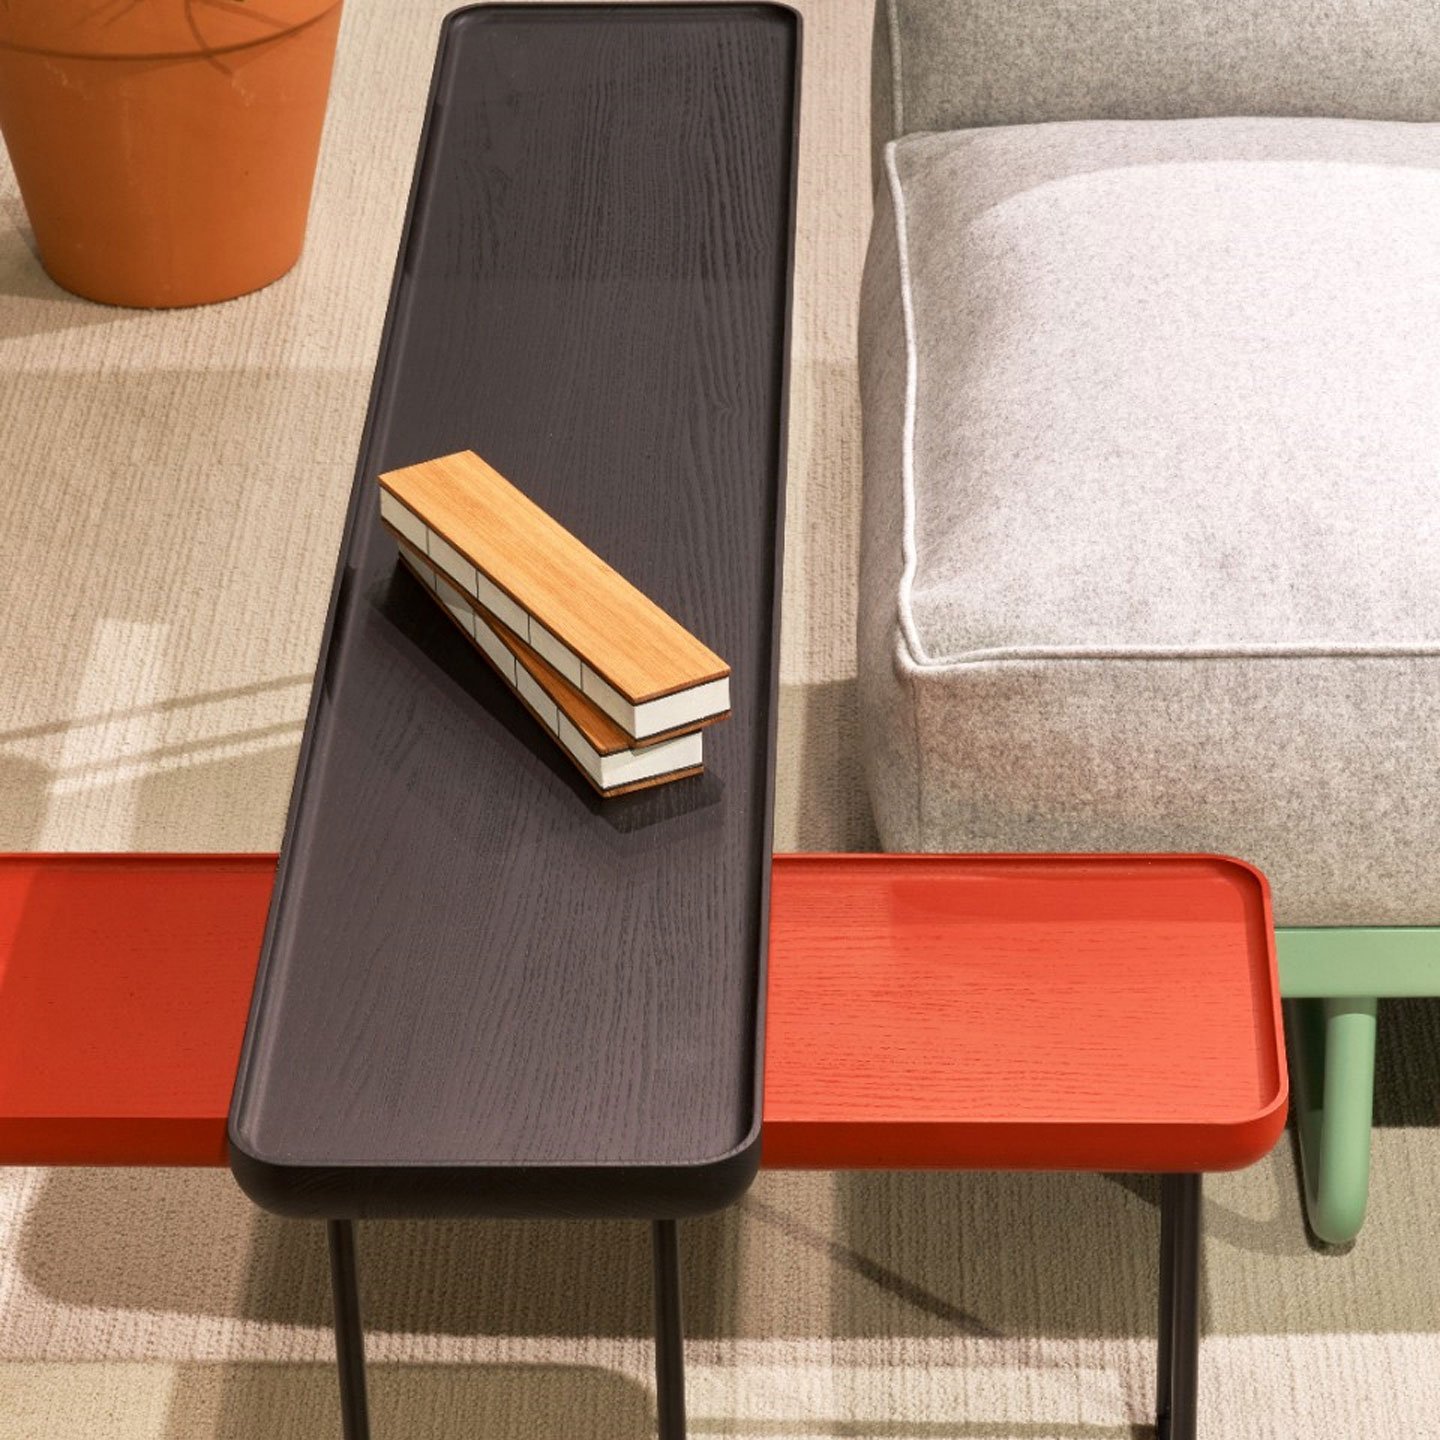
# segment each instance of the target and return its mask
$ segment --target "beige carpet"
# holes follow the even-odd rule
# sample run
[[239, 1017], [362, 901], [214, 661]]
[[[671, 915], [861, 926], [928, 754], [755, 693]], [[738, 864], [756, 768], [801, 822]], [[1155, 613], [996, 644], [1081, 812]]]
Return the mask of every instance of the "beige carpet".
[[[308, 248], [297, 272], [259, 296], [195, 312], [151, 315], [92, 307], [56, 291], [37, 268], [9, 172], [0, 172], [0, 596], [0, 848], [271, 849], [278, 839], [385, 300], [439, 18], [450, 0], [349, 0]], [[750, 1437], [1132, 1437], [1149, 1416], [1156, 1211], [1149, 1183], [1102, 1177], [769, 1177], [733, 1213], [686, 1227], [693, 1433]], [[36, 1440], [98, 1436], [288, 1440], [338, 1433], [321, 1232], [257, 1214], [222, 1173], [0, 1171], [0, 1437]], [[1252, 1171], [1209, 1187], [1205, 1437], [1440, 1437], [1440, 1017], [1428, 1002], [1383, 1011], [1381, 1111], [1371, 1223], [1350, 1255], [1317, 1254], [1305, 1242], [1289, 1146]], [[640, 1440], [650, 1427], [647, 1257], [642, 1226], [370, 1225], [361, 1232], [379, 1437]], [[871, 835], [855, 757], [852, 626], [859, 463], [853, 320], [867, 217], [868, 0], [809, 0], [777, 834], [781, 848], [864, 848]]]

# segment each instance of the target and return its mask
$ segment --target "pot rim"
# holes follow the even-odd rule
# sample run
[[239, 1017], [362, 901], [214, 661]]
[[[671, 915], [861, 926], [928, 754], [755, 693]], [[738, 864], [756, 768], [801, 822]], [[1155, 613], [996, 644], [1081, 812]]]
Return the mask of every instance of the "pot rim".
[[[195, 43], [188, 46], [161, 45], [150, 48], [126, 49], [122, 44], [105, 46], [98, 35], [91, 48], [73, 48], [64, 44], [46, 43], [33, 38], [35, 26], [29, 27], [32, 37], [27, 37], [12, 8], [13, 0], [0, 0], [0, 51], [52, 59], [88, 61], [100, 63], [205, 60], [272, 43], [317, 24], [341, 7], [343, 0], [317, 0], [290, 7], [302, 10], [302, 17], [265, 33], [208, 44], [202, 35], [195, 34]], [[266, 16], [253, 12], [246, 15], [241, 8], [245, 0], [234, 0], [228, 5], [222, 0], [214, 8], [227, 19], [264, 22]], [[184, 8], [188, 12], [197, 0], [184, 0]]]

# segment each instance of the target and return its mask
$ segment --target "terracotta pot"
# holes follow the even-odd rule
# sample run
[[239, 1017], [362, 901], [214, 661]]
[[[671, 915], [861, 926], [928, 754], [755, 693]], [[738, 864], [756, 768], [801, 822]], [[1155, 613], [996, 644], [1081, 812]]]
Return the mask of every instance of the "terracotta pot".
[[339, 0], [9, 0], [0, 6], [0, 124], [45, 268], [60, 285], [83, 296], [113, 304], [150, 307], [191, 305], [231, 298], [270, 283], [294, 265], [302, 246], [340, 16]]

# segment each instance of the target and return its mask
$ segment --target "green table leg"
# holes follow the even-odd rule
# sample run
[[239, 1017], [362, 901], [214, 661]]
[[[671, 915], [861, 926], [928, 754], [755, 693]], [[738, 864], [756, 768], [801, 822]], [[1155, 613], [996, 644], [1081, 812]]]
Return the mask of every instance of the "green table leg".
[[1295, 1106], [1309, 1222], [1317, 1237], [1330, 1244], [1343, 1244], [1355, 1239], [1361, 1228], [1367, 1208], [1373, 1104], [1377, 1001], [1373, 996], [1287, 1001]]
[[1309, 1219], [1315, 1235], [1328, 1243], [1346, 1243], [1357, 1236], [1366, 1211], [1373, 1104], [1377, 997], [1440, 996], [1440, 926], [1386, 927], [1281, 928], [1276, 931], [1281, 991], [1287, 1002], [1294, 1096]]

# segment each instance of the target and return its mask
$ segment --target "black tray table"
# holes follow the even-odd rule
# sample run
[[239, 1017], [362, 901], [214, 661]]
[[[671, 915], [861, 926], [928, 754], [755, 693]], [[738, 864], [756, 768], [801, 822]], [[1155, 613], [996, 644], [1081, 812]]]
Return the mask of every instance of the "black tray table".
[[[473, 6], [446, 19], [230, 1118], [231, 1165], [243, 1189], [268, 1210], [330, 1220], [348, 1435], [366, 1433], [351, 1219], [374, 1216], [630, 1216], [657, 1221], [662, 1431], [682, 1434], [674, 1220], [729, 1204], [749, 1185], [759, 1160], [761, 1019], [767, 926], [799, 53], [799, 18], [779, 5]], [[621, 799], [600, 800], [404, 569], [377, 517], [376, 474], [460, 448], [474, 448], [733, 664], [733, 716], [707, 733], [705, 775]]]

